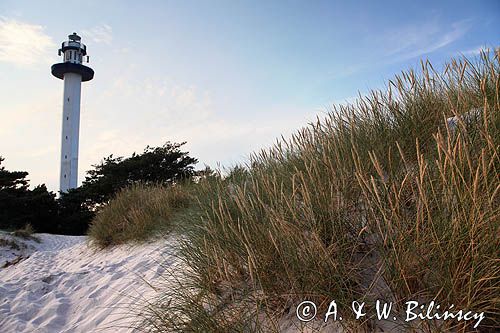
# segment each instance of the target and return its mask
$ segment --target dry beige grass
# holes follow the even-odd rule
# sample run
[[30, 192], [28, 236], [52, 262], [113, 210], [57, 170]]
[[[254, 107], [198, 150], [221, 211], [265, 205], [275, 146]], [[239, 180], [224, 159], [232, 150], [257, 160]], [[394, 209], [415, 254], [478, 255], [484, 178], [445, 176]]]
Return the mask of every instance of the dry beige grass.
[[164, 186], [160, 185], [148, 186], [141, 184], [136, 184], [119, 192], [111, 202], [101, 209], [93, 221], [89, 229], [89, 235], [95, 244], [101, 247], [106, 247], [132, 241], [143, 241], [151, 237], [156, 231], [167, 231], [171, 229], [173, 217], [179, 210], [188, 206], [192, 200], [188, 193], [180, 186]]
[[[246, 168], [237, 168], [227, 177], [210, 177], [200, 182], [196, 189], [199, 205], [197, 214], [184, 224], [186, 239], [181, 253], [188, 269], [179, 288], [166, 290], [163, 301], [152, 307], [145, 325], [153, 332], [202, 332], [279, 331], [277, 324], [282, 316], [292, 313], [299, 302], [307, 298], [319, 305], [318, 313], [324, 313], [331, 299], [335, 299], [341, 307], [349, 307], [352, 300], [364, 300], [370, 304], [382, 296], [395, 302], [399, 311], [404, 301], [413, 299], [428, 302], [434, 299], [443, 304], [485, 313], [486, 317], [478, 330], [486, 332], [500, 326], [500, 155], [500, 53], [496, 51], [473, 60], [455, 59], [439, 73], [426, 61], [419, 72], [409, 71], [388, 82], [388, 93], [375, 92], [352, 105], [335, 107], [328, 117], [301, 130], [289, 140], [281, 142], [271, 149], [254, 155]], [[470, 322], [445, 321], [412, 323], [423, 331], [474, 332]], [[372, 318], [356, 322], [348, 311], [342, 324], [349, 331], [372, 331], [377, 324]], [[464, 122], [459, 116], [479, 107], [482, 112], [476, 121]], [[453, 130], [447, 127], [446, 119], [456, 115], [459, 123]]]

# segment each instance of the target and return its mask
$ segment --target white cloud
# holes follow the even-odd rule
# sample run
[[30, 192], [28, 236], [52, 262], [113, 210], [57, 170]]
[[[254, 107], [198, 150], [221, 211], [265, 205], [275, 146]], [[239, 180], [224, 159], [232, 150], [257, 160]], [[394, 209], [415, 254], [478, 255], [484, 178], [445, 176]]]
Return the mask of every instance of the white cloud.
[[23, 22], [8, 18], [0, 17], [0, 61], [10, 63], [21, 66], [29, 66], [39, 64], [45, 64], [51, 61], [51, 55], [54, 51], [55, 44], [50, 36], [45, 33], [43, 26]]
[[446, 26], [436, 18], [427, 21], [395, 27], [393, 25], [390, 30], [381, 33], [380, 36], [375, 38], [370, 35], [370, 40], [366, 42], [371, 46], [368, 52], [365, 53], [362, 59], [353, 64], [343, 66], [331, 74], [331, 77], [335, 79], [342, 79], [360, 73], [365, 70], [418, 58], [430, 54], [451, 44], [463, 37], [472, 27], [472, 21], [468, 19], [454, 22]]
[[468, 57], [471, 56], [475, 56], [480, 54], [482, 50], [488, 50], [488, 48], [484, 46], [479, 46], [471, 49], [469, 49], [459, 52], [460, 55], [463, 55]]
[[[119, 156], [129, 156], [133, 152], [141, 152], [147, 145], [158, 146], [169, 140], [175, 142], [188, 141], [184, 149], [200, 161], [199, 168], [206, 164], [216, 167], [219, 161], [225, 166], [244, 161], [251, 152], [270, 145], [281, 134], [287, 135], [314, 118], [317, 110], [302, 110], [289, 105], [274, 105], [262, 113], [266, 115], [251, 115], [252, 106], [238, 105], [236, 110], [229, 109], [221, 99], [216, 88], [210, 89], [190, 81], [173, 78], [167, 75], [152, 74], [122, 58], [123, 63], [112, 63], [100, 72], [102, 76], [82, 86], [79, 167], [79, 182], [83, 181], [86, 171], [108, 154]], [[16, 99], [8, 105], [0, 105], [0, 119], [5, 120], [5, 125], [0, 127], [0, 154], [5, 157], [8, 168], [12, 170], [26, 170], [33, 185], [44, 183], [55, 192], [58, 188], [62, 96], [63, 82], [43, 73], [40, 78], [29, 83], [29, 88], [37, 93], [28, 100]]]
[[89, 39], [96, 43], [100, 43], [109, 44], [111, 43], [113, 38], [112, 29], [109, 25], [105, 24], [104, 24], [97, 26], [90, 29], [82, 30], [81, 34], [84, 39]]
[[463, 20], [454, 22], [448, 27], [443, 27], [441, 23], [436, 19], [420, 24], [409, 25], [400, 28], [396, 31], [392, 31], [383, 37], [383, 42], [387, 47], [384, 57], [392, 57], [391, 62], [402, 61], [422, 56], [436, 51], [446, 46], [451, 44], [462, 37], [472, 26], [470, 20]]

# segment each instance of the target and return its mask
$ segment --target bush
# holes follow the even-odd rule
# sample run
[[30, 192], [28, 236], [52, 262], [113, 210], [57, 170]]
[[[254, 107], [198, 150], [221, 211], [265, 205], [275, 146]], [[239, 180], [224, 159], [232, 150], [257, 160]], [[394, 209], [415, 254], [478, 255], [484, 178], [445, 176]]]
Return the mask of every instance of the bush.
[[[253, 156], [246, 171], [239, 168], [227, 178], [213, 177], [201, 181], [197, 193], [199, 215], [184, 229], [188, 239], [183, 245], [182, 256], [188, 268], [183, 279], [185, 287], [166, 291], [165, 296], [151, 311], [146, 323], [151, 331], [230, 331], [237, 327], [250, 331], [278, 330], [275, 324], [283, 314], [293, 313], [295, 305], [308, 298], [318, 304], [318, 313], [325, 313], [330, 300], [335, 299], [341, 308], [349, 308], [352, 300], [365, 300], [369, 307], [377, 298], [393, 301], [398, 312], [406, 300], [437, 301], [444, 308], [454, 303], [456, 309], [468, 309], [486, 314], [480, 330], [500, 326], [500, 263], [498, 259], [500, 217], [500, 99], [500, 55], [498, 51], [492, 56], [486, 52], [474, 63], [466, 59], [453, 60], [440, 75], [428, 62], [422, 63], [421, 73], [411, 71], [389, 81], [388, 93], [375, 92], [352, 105], [338, 106], [327, 118], [300, 131], [288, 141]], [[422, 322], [420, 329], [427, 331], [474, 331], [470, 322], [449, 321]], [[481, 107], [481, 120], [469, 126], [462, 121], [453, 132], [447, 126], [446, 118], [463, 114]], [[349, 325], [350, 330], [372, 330], [376, 320], [355, 321], [347, 310], [341, 325]]]
[[172, 228], [173, 218], [178, 211], [189, 206], [191, 198], [181, 185], [169, 186], [136, 184], [119, 191], [114, 199], [100, 210], [92, 222], [88, 233], [91, 239], [100, 247], [104, 247], [121, 244], [130, 241], [144, 241], [151, 237], [156, 231], [168, 231]]

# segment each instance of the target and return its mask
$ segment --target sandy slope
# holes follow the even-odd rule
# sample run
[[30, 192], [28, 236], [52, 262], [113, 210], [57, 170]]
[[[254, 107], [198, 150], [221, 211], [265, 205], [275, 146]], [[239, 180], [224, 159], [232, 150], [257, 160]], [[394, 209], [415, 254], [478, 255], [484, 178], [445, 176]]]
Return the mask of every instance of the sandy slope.
[[161, 241], [139, 246], [122, 246], [101, 252], [88, 246], [86, 237], [66, 236], [38, 234], [41, 243], [30, 242], [25, 254], [30, 256], [14, 265], [0, 269], [0, 332], [6, 333], [13, 332], [135, 332], [129, 327], [139, 319], [130, 314], [134, 309], [138, 310], [144, 299], [155, 295], [155, 291], [144, 280], [154, 284], [162, 280], [161, 275], [164, 267], [178, 264], [174, 256], [173, 241]]
[[[11, 234], [6, 232], [0, 231], [0, 270], [5, 266], [22, 259], [27, 257], [33, 252], [37, 250], [38, 244], [36, 241], [11, 236]], [[17, 246], [17, 248], [12, 248], [10, 245], [2, 243], [2, 241], [9, 241], [14, 242]]]

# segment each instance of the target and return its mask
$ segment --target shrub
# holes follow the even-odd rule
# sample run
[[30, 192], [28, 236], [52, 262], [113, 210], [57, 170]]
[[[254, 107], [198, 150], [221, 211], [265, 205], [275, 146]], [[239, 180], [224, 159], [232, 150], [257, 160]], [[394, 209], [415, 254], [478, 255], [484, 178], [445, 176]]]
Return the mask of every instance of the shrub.
[[120, 244], [130, 241], [142, 241], [146, 240], [158, 231], [167, 231], [171, 229], [174, 215], [180, 210], [188, 207], [191, 201], [191, 197], [183, 187], [179, 185], [172, 186], [135, 184], [118, 192], [115, 198], [100, 210], [92, 222], [89, 231], [89, 236], [98, 246], [103, 247]]

